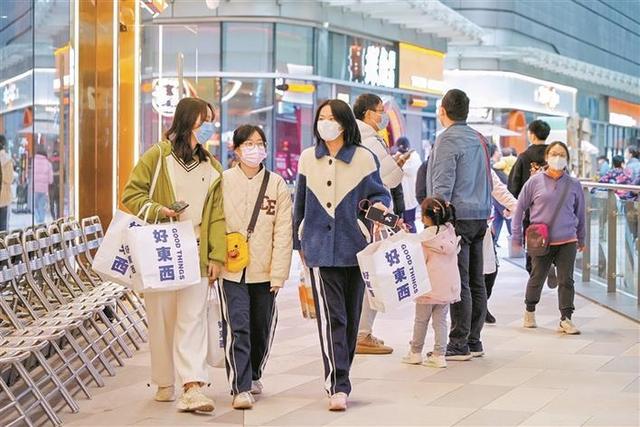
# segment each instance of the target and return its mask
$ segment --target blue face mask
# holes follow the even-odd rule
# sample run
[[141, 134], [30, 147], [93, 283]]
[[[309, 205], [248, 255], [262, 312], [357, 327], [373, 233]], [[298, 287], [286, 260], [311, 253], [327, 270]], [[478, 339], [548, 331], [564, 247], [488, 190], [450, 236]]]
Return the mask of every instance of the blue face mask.
[[213, 122], [204, 122], [198, 129], [194, 131], [195, 136], [198, 142], [203, 145], [212, 137], [215, 132], [215, 127]]

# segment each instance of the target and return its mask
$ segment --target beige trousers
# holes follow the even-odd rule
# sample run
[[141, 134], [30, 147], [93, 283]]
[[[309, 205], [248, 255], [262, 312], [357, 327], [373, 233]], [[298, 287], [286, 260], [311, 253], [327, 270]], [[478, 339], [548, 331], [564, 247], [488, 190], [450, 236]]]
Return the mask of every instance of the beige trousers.
[[148, 321], [148, 330], [151, 360], [151, 381], [161, 387], [175, 386], [175, 372], [183, 383], [196, 382], [208, 383], [208, 378], [206, 365], [207, 347], [207, 321], [206, 308], [208, 288], [208, 279], [204, 277], [199, 284], [175, 291], [146, 293], [144, 297]]

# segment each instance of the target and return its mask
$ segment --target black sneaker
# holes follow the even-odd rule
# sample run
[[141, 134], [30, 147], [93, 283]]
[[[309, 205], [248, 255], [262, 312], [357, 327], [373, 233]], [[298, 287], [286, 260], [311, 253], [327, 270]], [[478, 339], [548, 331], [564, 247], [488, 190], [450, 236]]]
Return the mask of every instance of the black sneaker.
[[469, 352], [465, 353], [457, 351], [447, 350], [445, 357], [446, 361], [468, 361], [473, 359], [473, 355]]
[[473, 358], [478, 358], [484, 356], [485, 353], [484, 352], [482, 344], [481, 343], [476, 346], [470, 346], [470, 353]]
[[550, 289], [555, 289], [558, 285], [555, 265], [552, 265], [549, 272], [547, 279], [547, 284]]
[[490, 324], [494, 324], [496, 323], [496, 319], [488, 310], [486, 315], [485, 322], [485, 323]]

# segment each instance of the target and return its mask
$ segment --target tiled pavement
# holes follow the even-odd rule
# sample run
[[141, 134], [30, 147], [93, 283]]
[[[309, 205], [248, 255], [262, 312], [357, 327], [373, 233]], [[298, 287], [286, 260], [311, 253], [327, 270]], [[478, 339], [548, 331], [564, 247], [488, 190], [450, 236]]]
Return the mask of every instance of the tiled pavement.
[[[583, 333], [578, 336], [563, 336], [554, 331], [558, 320], [556, 292], [546, 289], [538, 310], [538, 329], [526, 330], [521, 327], [523, 293], [526, 275], [520, 268], [504, 262], [489, 306], [499, 322], [494, 326], [486, 326], [483, 335], [486, 357], [468, 362], [450, 362], [447, 370], [400, 364], [400, 359], [407, 350], [413, 315], [412, 307], [380, 315], [375, 326], [375, 333], [396, 349], [391, 356], [357, 356], [352, 371], [354, 388], [348, 412], [330, 414], [322, 387], [319, 343], [315, 323], [301, 318], [295, 281], [291, 281], [278, 297], [279, 323], [271, 358], [264, 377], [265, 391], [251, 411], [234, 411], [222, 369], [212, 369], [210, 394], [215, 398], [217, 409], [213, 415], [178, 414], [171, 403], [157, 403], [152, 400], [154, 389], [147, 387], [150, 372], [148, 351], [141, 351], [111, 378], [104, 389], [93, 389], [93, 401], [80, 400], [80, 414], [63, 413], [65, 424], [71, 426], [127, 425], [304, 426], [517, 426], [640, 426], [639, 389], [639, 325], [577, 296], [574, 321]], [[429, 330], [427, 348], [433, 344], [433, 333]]]

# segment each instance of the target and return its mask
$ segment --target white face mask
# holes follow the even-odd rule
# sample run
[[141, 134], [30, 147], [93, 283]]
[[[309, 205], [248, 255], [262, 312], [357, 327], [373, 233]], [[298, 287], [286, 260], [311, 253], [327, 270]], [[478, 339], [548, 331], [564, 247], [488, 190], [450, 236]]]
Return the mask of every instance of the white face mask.
[[343, 130], [338, 122], [331, 120], [319, 120], [317, 124], [317, 128], [321, 138], [325, 141], [332, 141], [336, 139], [343, 131]]
[[559, 156], [552, 156], [548, 158], [547, 163], [548, 165], [551, 169], [560, 171], [564, 170], [567, 166], [567, 159], [563, 157]]

